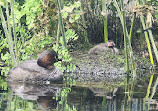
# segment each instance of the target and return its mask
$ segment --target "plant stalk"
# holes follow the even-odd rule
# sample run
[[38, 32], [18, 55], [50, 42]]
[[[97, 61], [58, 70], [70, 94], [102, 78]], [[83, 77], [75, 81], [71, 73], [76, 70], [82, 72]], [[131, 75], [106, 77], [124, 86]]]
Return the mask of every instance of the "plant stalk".
[[[8, 22], [6, 23], [1, 6], [0, 6], [0, 16], [2, 21], [2, 24], [6, 38], [7, 38], [8, 46], [9, 46], [9, 51], [10, 51], [11, 58], [14, 64], [14, 66], [17, 66], [16, 58], [14, 53], [14, 49], [13, 48], [15, 48], [13, 47], [13, 40], [12, 39], [11, 33], [9, 32], [10, 29], [9, 28], [7, 28], [7, 24], [8, 24], [8, 27], [11, 27], [9, 26]], [[7, 16], [7, 18], [10, 18]], [[6, 2], [7, 5], [8, 3]], [[7, 14], [8, 15], [8, 14]]]
[[[89, 44], [89, 40], [87, 36], [87, 32], [88, 31], [84, 30], [83, 34], [85, 41], [84, 39], [85, 43], [85, 44]], [[83, 15], [82, 13], [81, 18], [83, 25], [84, 28], [87, 29], [85, 18], [84, 13]], [[81, 11], [83, 11], [83, 2], [85, 1], [81, 0]]]
[[[133, 73], [133, 77], [137, 76], [136, 75], [136, 69], [134, 59], [133, 53], [131, 45], [131, 41], [130, 41], [127, 29], [124, 23], [124, 19], [123, 14], [122, 14], [120, 9], [116, 0], [114, 0], [114, 4], [118, 13], [122, 26], [124, 31], [125, 31], [124, 34], [126, 34], [126, 40], [125, 40], [127, 43], [127, 50], [130, 52], [128, 52], [131, 59], [132, 69]], [[126, 70], [128, 70], [127, 68]]]
[[66, 43], [65, 36], [66, 38], [65, 33], [64, 24], [63, 23], [61, 9], [60, 2], [61, 1], [57, 0], [58, 9], [59, 15], [59, 22], [61, 27], [61, 31], [63, 38], [64, 47], [66, 48]]
[[102, 0], [102, 12], [104, 25], [104, 42], [107, 43], [108, 39], [108, 24], [107, 26], [108, 22], [107, 24], [108, 20], [107, 15], [107, 10], [108, 10], [106, 5], [107, 1], [108, 0]]
[[19, 53], [18, 55], [17, 43], [17, 39], [15, 27], [15, 22], [14, 9], [14, 0], [11, 0], [11, 11], [13, 23], [13, 29], [14, 43], [15, 51], [16, 57], [15, 55], [17, 64], [19, 64], [19, 55], [18, 57]]
[[134, 24], [135, 20], [134, 22], [136, 15], [136, 14], [135, 12], [132, 18], [132, 21], [130, 31], [129, 38], [131, 42], [132, 40], [132, 36]]
[[[149, 39], [147, 32], [146, 31], [144, 32], [147, 45], [150, 58], [151, 64], [154, 66], [153, 56], [152, 53]], [[144, 20], [142, 16], [140, 16], [140, 18], [142, 25], [142, 26], [145, 31], [146, 28]]]

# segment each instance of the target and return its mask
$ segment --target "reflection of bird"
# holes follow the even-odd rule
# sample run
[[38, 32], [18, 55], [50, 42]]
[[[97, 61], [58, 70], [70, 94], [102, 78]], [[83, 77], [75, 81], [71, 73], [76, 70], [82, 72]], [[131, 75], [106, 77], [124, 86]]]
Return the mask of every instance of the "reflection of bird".
[[37, 100], [38, 105], [41, 109], [45, 110], [49, 110], [56, 109], [57, 105], [57, 101], [54, 99], [52, 99], [52, 96], [39, 96], [39, 98]]
[[95, 46], [89, 50], [88, 54], [103, 54], [107, 51], [109, 51], [114, 54], [119, 54], [119, 51], [115, 46], [114, 42], [111, 40], [110, 40], [106, 43], [101, 43]]
[[39, 60], [28, 60], [22, 63], [18, 66], [12, 69], [9, 73], [8, 77], [8, 81], [25, 82], [32, 82], [43, 81], [62, 82], [62, 74], [54, 65], [55, 62], [59, 61], [57, 54], [54, 50], [46, 50], [42, 52], [38, 59]]

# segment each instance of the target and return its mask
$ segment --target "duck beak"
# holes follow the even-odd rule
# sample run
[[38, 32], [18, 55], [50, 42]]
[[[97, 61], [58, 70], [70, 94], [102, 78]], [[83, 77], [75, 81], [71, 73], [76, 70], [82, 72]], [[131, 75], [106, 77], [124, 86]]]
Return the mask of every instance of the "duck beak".
[[56, 62], [61, 61], [63, 60], [61, 59], [59, 59], [58, 56], [58, 52], [57, 50]]
[[55, 62], [62, 61], [62, 59], [58, 59], [58, 57], [56, 57], [55, 60]]
[[58, 59], [57, 61], [62, 61], [62, 59]]
[[112, 48], [116, 45], [114, 43], [110, 43], [109, 45], [108, 43], [108, 47]]
[[115, 46], [112, 44], [107, 45], [110, 47], [111, 47]]

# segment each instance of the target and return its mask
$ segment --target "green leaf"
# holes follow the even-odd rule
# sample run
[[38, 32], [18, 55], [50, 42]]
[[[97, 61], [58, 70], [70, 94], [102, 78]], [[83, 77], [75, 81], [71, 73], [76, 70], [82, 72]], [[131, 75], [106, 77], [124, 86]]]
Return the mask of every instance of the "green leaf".
[[80, 1], [76, 1], [78, 2], [75, 2], [73, 6], [76, 8], [80, 7], [81, 6], [81, 2]]
[[80, 18], [80, 14], [76, 14], [75, 19], [76, 20], [78, 20]]
[[66, 12], [72, 12], [74, 8], [73, 6], [69, 6], [68, 8], [68, 6], [64, 6], [64, 7], [61, 12], [63, 13]]
[[68, 15], [67, 11], [66, 13], [65, 11], [62, 15], [63, 18], [66, 19]]
[[70, 23], [74, 23], [76, 21], [74, 19], [70, 17], [69, 20]]
[[0, 6], [4, 6], [4, 0], [1, 0], [0, 2]]

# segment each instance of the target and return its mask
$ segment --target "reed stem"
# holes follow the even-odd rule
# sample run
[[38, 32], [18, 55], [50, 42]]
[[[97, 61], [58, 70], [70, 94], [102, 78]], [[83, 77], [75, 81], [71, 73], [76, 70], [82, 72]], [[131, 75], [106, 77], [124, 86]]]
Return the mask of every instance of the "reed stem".
[[57, 33], [57, 37], [56, 42], [57, 40], [56, 44], [59, 45], [60, 37], [60, 22], [58, 20], [58, 28]]
[[[9, 19], [9, 15], [8, 16], [9, 12], [6, 12], [7, 18], [7, 21], [8, 19], [7, 23], [6, 23], [3, 13], [1, 6], [0, 7], [0, 15], [2, 22], [2, 26], [4, 30], [5, 35], [7, 39], [8, 44], [11, 57], [12, 60], [14, 64], [14, 66], [17, 66], [16, 58], [14, 53], [14, 49], [13, 42], [11, 34], [11, 29], [8, 29], [11, 27], [9, 22], [11, 21]], [[6, 0], [6, 5], [8, 5], [8, 3]], [[9, 11], [7, 8], [6, 11]], [[7, 25], [8, 24], [8, 27]]]
[[133, 14], [135, 15], [133, 15], [131, 25], [130, 32], [129, 36], [131, 42], [132, 40], [132, 36], [134, 24], [136, 15], [136, 13]]
[[11, 12], [13, 23], [13, 33], [14, 41], [15, 53], [16, 57], [15, 55], [16, 59], [17, 64], [19, 64], [19, 56], [17, 46], [17, 39], [15, 27], [15, 22], [14, 9], [14, 0], [11, 0]]
[[[87, 36], [87, 32], [88, 31], [84, 30], [83, 34], [85, 41], [84, 39], [85, 44], [89, 44], [89, 40]], [[87, 29], [85, 18], [84, 13], [83, 15], [82, 13], [81, 18], [83, 25], [84, 28]], [[81, 0], [81, 11], [83, 11], [83, 2], [85, 1]]]
[[148, 31], [150, 40], [153, 48], [154, 52], [157, 62], [158, 62], [158, 52], [156, 46], [154, 42], [152, 31], [149, 29]]
[[[147, 32], [151, 32], [150, 33], [148, 38], [148, 33], [145, 31], [144, 32], [147, 45], [150, 58], [151, 63], [154, 67], [154, 62], [152, 53], [150, 44], [149, 37], [150, 37], [151, 42], [153, 46], [154, 52], [156, 56], [157, 61], [158, 61], [158, 57], [157, 53], [158, 55], [157, 49], [154, 43], [153, 36], [151, 30]], [[147, 25], [145, 21], [144, 22], [144, 18], [142, 14], [140, 17], [140, 19], [142, 24], [143, 30], [146, 30], [146, 28], [149, 28], [145, 25]], [[140, 2], [137, 0], [137, 4], [140, 5]], [[144, 4], [145, 4], [143, 0], [140, 1]]]
[[61, 9], [60, 2], [61, 1], [57, 0], [58, 9], [59, 15], [59, 21], [61, 29], [61, 31], [63, 38], [64, 47], [66, 48], [66, 41], [65, 36], [66, 38], [65, 33], [64, 24], [63, 23]]
[[107, 43], [108, 39], [108, 29], [107, 20], [108, 22], [107, 14], [107, 10], [108, 10], [106, 5], [107, 1], [108, 0], [102, 0], [102, 12], [104, 25], [104, 42]]
[[126, 67], [127, 75], [128, 77], [126, 78], [129, 78], [130, 68], [129, 70], [129, 65], [128, 52], [128, 48], [127, 43], [128, 41], [127, 40], [126, 27], [126, 22], [123, 9], [123, 1], [121, 0], [121, 8], [122, 12], [121, 10], [122, 14], [122, 21], [123, 25], [122, 23], [123, 28], [124, 38], [124, 45], [125, 49], [126, 63]]
[[[124, 22], [125, 22], [124, 18], [126, 17], [122, 15], [125, 15], [123, 14], [122, 14], [120, 9], [116, 0], [114, 0], [114, 4], [118, 13], [121, 23], [123, 28], [124, 34], [127, 34], [123, 36], [127, 38], [125, 38], [126, 40], [124, 41], [128, 43], [123, 44], [125, 45], [125, 50], [127, 50], [128, 52], [125, 51], [125, 56], [128, 57], [127, 53], [128, 54], [129, 54], [130, 60], [132, 65], [133, 77], [137, 76], [136, 75], [136, 69], [134, 59], [133, 53], [131, 45], [131, 42], [129, 38], [128, 32], [126, 26]], [[129, 62], [127, 65], [127, 62], [126, 64], [127, 66], [125, 67], [128, 67]], [[126, 69], [127, 71], [127, 73], [129, 69], [128, 68]], [[127, 61], [130, 62], [128, 61], [126, 57], [126, 63]], [[121, 2], [123, 2], [122, 0]], [[123, 6], [123, 3], [122, 4]]]
[[[151, 64], [154, 66], [153, 56], [152, 53], [149, 39], [147, 32], [146, 31], [144, 32], [147, 45], [150, 58]], [[140, 16], [140, 18], [142, 25], [142, 26], [145, 31], [146, 28], [144, 20], [142, 16]]]

